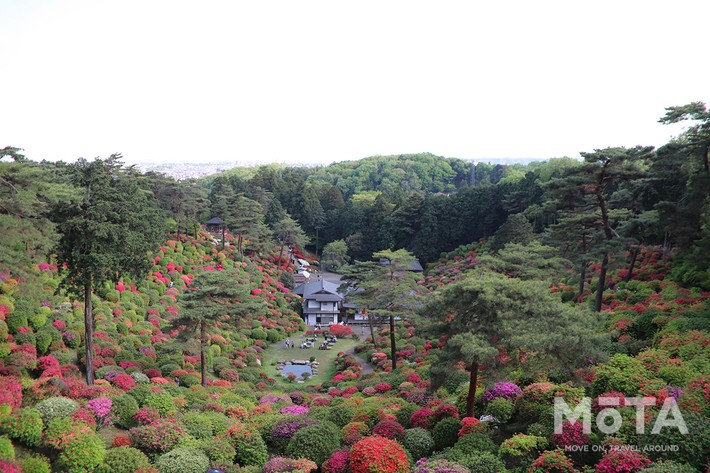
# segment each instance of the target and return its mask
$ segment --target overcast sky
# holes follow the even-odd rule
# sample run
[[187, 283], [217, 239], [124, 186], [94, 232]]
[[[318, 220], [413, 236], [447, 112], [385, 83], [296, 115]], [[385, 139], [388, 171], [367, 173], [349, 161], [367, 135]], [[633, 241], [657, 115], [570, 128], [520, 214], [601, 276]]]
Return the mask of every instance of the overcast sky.
[[680, 129], [657, 124], [666, 107], [700, 100], [710, 104], [710, 0], [519, 1], [307, 0], [158, 1], [154, 0], [0, 0], [0, 146], [24, 147], [28, 158], [71, 161], [122, 152], [127, 162], [237, 161], [243, 163], [328, 163], [379, 155], [424, 152], [469, 159], [578, 157], [578, 152], [611, 146], [662, 145]]

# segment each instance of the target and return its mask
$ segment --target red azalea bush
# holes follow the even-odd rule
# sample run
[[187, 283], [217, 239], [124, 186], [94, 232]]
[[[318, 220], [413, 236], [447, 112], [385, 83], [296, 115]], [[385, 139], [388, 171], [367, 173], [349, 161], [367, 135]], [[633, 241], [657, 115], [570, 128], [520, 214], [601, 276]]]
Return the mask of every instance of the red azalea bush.
[[380, 437], [374, 436], [362, 439], [353, 445], [350, 454], [350, 459], [351, 469], [353, 473], [408, 473], [410, 469], [408, 459], [406, 453], [401, 445], [397, 441]]
[[533, 463], [528, 473], [575, 473], [577, 472], [572, 461], [566, 456], [562, 450], [558, 449], [557, 450], [547, 451], [543, 452]]
[[601, 461], [596, 466], [595, 473], [630, 473], [635, 472], [642, 468], [651, 464], [650, 460], [644, 456], [634, 451], [621, 449], [612, 449], [609, 453], [605, 454]]
[[23, 397], [22, 391], [22, 387], [18, 379], [12, 376], [0, 377], [0, 404], [7, 404], [14, 408], [18, 408], [21, 406]]
[[583, 432], [583, 424], [580, 420], [572, 424], [569, 420], [565, 420], [562, 424], [562, 434], [553, 434], [552, 438], [555, 445], [562, 448], [574, 445], [587, 445], [590, 439], [588, 435]]
[[323, 463], [322, 468], [323, 473], [350, 473], [350, 451], [343, 449], [344, 450], [339, 450], [333, 453], [330, 458]]
[[395, 420], [386, 420], [379, 423], [373, 427], [372, 432], [374, 435], [386, 438], [393, 439], [397, 440], [401, 442], [404, 438], [404, 429], [402, 425]]
[[410, 427], [413, 428], [419, 427], [423, 428], [428, 429], [432, 426], [434, 419], [434, 415], [431, 409], [425, 407], [414, 412], [410, 419]]
[[485, 429], [480, 424], [480, 420], [474, 417], [464, 417], [461, 422], [461, 427], [458, 433], [458, 437], [463, 437], [467, 435], [472, 432], [477, 432]]

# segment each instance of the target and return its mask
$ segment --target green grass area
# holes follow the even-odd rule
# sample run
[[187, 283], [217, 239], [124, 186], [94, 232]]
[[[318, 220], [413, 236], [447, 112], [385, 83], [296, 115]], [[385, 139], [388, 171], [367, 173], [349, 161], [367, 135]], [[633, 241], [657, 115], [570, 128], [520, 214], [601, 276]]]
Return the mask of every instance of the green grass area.
[[[335, 374], [334, 369], [334, 362], [339, 352], [344, 352], [356, 346], [360, 342], [351, 338], [340, 338], [331, 350], [320, 350], [316, 347], [323, 341], [321, 337], [314, 348], [302, 349], [299, 348], [301, 343], [305, 338], [304, 334], [299, 335], [290, 339], [297, 344], [294, 348], [286, 348], [284, 341], [271, 345], [262, 355], [263, 370], [268, 376], [276, 379], [278, 383], [284, 387], [289, 386], [318, 385], [329, 379]], [[312, 377], [304, 383], [290, 383], [285, 377], [281, 376], [276, 367], [276, 362], [280, 360], [300, 359], [304, 359], [308, 360], [313, 355], [320, 364], [318, 368], [318, 374]]]

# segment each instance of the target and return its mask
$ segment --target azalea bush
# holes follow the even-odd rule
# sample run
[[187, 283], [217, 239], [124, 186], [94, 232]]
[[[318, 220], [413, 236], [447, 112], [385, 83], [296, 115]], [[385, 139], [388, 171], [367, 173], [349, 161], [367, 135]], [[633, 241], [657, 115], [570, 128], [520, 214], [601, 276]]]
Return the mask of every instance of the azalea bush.
[[325, 473], [350, 473], [350, 451], [346, 449], [342, 450], [339, 450], [333, 453], [330, 458], [323, 463], [322, 470]]
[[640, 469], [651, 464], [651, 461], [643, 455], [634, 451], [626, 449], [613, 449], [605, 454], [595, 467], [595, 473], [627, 473], [636, 472]]
[[52, 420], [60, 418], [68, 417], [79, 408], [79, 404], [72, 399], [64, 397], [51, 397], [36, 404], [35, 407], [39, 413], [45, 426], [49, 424]]
[[200, 450], [193, 448], [178, 447], [162, 455], [157, 460], [156, 465], [160, 473], [170, 473], [205, 472], [210, 466], [208, 457]]
[[397, 440], [401, 442], [404, 438], [405, 431], [401, 424], [395, 420], [385, 420], [375, 425], [372, 430], [373, 435], [392, 439]]
[[114, 473], [133, 473], [142, 468], [146, 468], [151, 466], [150, 460], [144, 453], [137, 449], [129, 446], [122, 446], [108, 449], [104, 460], [104, 464], [109, 472]]
[[514, 383], [510, 382], [498, 382], [492, 387], [486, 390], [483, 396], [483, 400], [487, 403], [496, 399], [505, 399], [510, 401], [514, 401], [522, 396], [522, 389]]
[[394, 440], [375, 436], [362, 439], [353, 445], [350, 454], [350, 460], [351, 468], [353, 473], [408, 473], [410, 469], [409, 461], [405, 452], [401, 444]]
[[315, 462], [320, 465], [328, 459], [332, 453], [340, 448], [340, 429], [334, 424], [328, 421], [324, 421], [317, 425], [305, 427], [296, 432], [287, 446], [286, 451], [287, 455], [294, 458], [307, 458]]
[[67, 445], [67, 447], [59, 454], [59, 461], [65, 470], [74, 473], [93, 473], [104, 460], [106, 453], [103, 438], [94, 432], [91, 432], [80, 435]]

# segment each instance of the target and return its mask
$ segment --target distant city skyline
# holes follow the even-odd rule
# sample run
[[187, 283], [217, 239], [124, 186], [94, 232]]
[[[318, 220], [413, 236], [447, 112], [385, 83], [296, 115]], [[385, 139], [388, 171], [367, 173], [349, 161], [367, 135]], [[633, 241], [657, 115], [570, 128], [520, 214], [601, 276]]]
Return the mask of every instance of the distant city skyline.
[[109, 2], [87, 0], [0, 0], [0, 55], [5, 66], [0, 79], [4, 111], [0, 116], [0, 146], [19, 146], [31, 160], [72, 160], [122, 153], [126, 162], [237, 162], [261, 164], [322, 165], [372, 156], [429, 152], [436, 155], [470, 160], [579, 158], [579, 152], [612, 146], [663, 145], [684, 128], [658, 124], [665, 108], [695, 101], [710, 102], [710, 62], [706, 61], [706, 28], [692, 26], [688, 19], [710, 18], [710, 1], [650, 2], [637, 0], [584, 3], [557, 0], [494, 2], [447, 0], [440, 2], [366, 0], [351, 4], [324, 0], [251, 2], [221, 0], [205, 3], [166, 0]]

